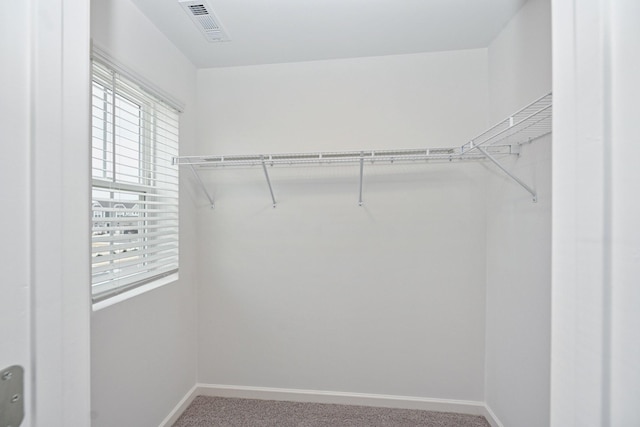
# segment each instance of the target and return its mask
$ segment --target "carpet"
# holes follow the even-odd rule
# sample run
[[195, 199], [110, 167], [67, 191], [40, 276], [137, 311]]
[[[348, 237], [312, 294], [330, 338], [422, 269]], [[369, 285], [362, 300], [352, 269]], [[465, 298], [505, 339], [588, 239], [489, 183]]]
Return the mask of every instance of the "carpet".
[[383, 427], [402, 427], [417, 426], [440, 427], [491, 427], [484, 417], [471, 415], [441, 412], [389, 408], [294, 402], [197, 396], [176, 422], [173, 427], [309, 427], [366, 427], [370, 426]]

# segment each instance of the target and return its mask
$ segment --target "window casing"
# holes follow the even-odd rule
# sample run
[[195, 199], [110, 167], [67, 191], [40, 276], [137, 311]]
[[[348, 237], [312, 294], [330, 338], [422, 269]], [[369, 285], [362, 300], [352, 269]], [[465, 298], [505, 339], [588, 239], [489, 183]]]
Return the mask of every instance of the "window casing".
[[92, 63], [92, 294], [94, 302], [102, 301], [112, 296], [178, 272], [178, 169], [172, 160], [178, 153], [179, 112], [131, 80], [121, 75], [105, 64], [94, 59]]

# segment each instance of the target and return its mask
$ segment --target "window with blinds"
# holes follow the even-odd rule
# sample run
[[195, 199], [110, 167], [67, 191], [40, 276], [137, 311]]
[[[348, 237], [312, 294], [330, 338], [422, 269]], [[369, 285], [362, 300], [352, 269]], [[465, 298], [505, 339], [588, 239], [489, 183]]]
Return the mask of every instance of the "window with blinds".
[[177, 272], [178, 268], [178, 168], [173, 163], [173, 157], [178, 155], [179, 113], [150, 92], [113, 70], [109, 66], [95, 60], [92, 63], [92, 294], [94, 303]]

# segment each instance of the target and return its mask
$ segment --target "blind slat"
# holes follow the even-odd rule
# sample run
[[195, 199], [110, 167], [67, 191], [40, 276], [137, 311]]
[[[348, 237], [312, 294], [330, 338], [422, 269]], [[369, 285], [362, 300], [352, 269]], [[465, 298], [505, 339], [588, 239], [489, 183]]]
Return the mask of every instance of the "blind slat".
[[174, 235], [174, 231], [156, 231], [156, 232], [141, 234], [142, 235], [134, 234], [119, 234], [112, 236], [104, 236], [102, 235], [94, 236], [92, 240], [93, 243], [100, 242], [112, 242], [116, 243], [130, 241], [133, 239], [152, 238]]
[[116, 272], [119, 270], [125, 270], [132, 267], [137, 268], [139, 266], [143, 266], [148, 263], [166, 258], [177, 257], [177, 251], [173, 249], [167, 249], [165, 254], [160, 250], [155, 251], [156, 255], [141, 257], [142, 258], [127, 261], [124, 258], [117, 262], [110, 262], [109, 265], [103, 266], [99, 266], [93, 265], [92, 275], [99, 275], [99, 273], [110, 272]]
[[[118, 213], [127, 213], [132, 214], [136, 212], [138, 220], [143, 220], [147, 219], [149, 215], [167, 214], [170, 213], [177, 214], [177, 209], [157, 209], [149, 208], [151, 209], [129, 208], [122, 209], [120, 208], [112, 208], [94, 207], [93, 211], [96, 212], [117, 214]], [[105, 216], [107, 215], [101, 217], [101, 220], [108, 220], [117, 219], [120, 217], [114, 216]], [[165, 204], [160, 206], [165, 207]]]
[[93, 283], [94, 293], [94, 300], [107, 291], [109, 291], [129, 287], [120, 282], [127, 282], [125, 283], [148, 281], [145, 279], [154, 279], [154, 276], [163, 276], [165, 272], [177, 272], [178, 266], [176, 261], [175, 263], [162, 265], [150, 266], [150, 268], [144, 271], [128, 272], [119, 276], [108, 277], [110, 278], [101, 282], [97, 281]]
[[130, 276], [141, 272], [143, 273], [163, 266], [163, 264], [177, 264], [178, 260], [178, 254], [169, 254], [164, 257], [160, 256], [146, 263], [141, 263], [120, 268], [116, 268], [104, 273], [92, 273], [92, 283], [100, 283], [115, 279], [122, 280], [123, 277]]
[[[128, 203], [137, 204], [141, 206], [159, 206], [166, 206], [166, 202], [162, 201], [147, 200], [151, 197], [155, 196], [146, 192], [145, 196], [145, 200], [134, 200], [136, 201], [127, 200]], [[101, 205], [95, 208], [103, 209], [102, 203], [108, 204], [114, 202], [114, 199], [109, 199], [103, 198], [95, 197], [91, 200]], [[100, 191], [104, 191], [118, 193], [118, 190], [106, 190], [100, 187]], [[170, 197], [164, 196], [156, 196], [163, 198], [168, 198]], [[171, 197], [171, 199], [178, 199], [175, 197]]]
[[[114, 251], [120, 251], [138, 248], [145, 246], [145, 239], [130, 239], [121, 241], [109, 242], [105, 245], [92, 246], [92, 254], [102, 253], [106, 253]], [[154, 241], [155, 245], [169, 244], [174, 242], [174, 240], [170, 238], [168, 239], [159, 239]]]
[[[126, 184], [133, 185], [140, 188], [141, 191], [138, 194], [143, 197], [148, 195], [147, 191], [154, 190], [158, 190], [158, 187], [133, 183], [127, 181], [123, 181], [119, 184]], [[103, 187], [98, 185], [94, 185], [94, 188], [100, 189], [105, 191], [110, 190], [110, 187]], [[175, 189], [160, 189], [171, 193], [175, 193], [179, 190]], [[112, 185], [116, 186], [120, 183], [116, 182], [108, 185]], [[178, 187], [178, 183], [176, 181], [175, 186]], [[118, 187], [113, 187], [116, 188]]]
[[[179, 248], [174, 244], [166, 244], [164, 245], [155, 245], [147, 248], [147, 249], [126, 251], [122, 250], [118, 252], [107, 255], [101, 255], [97, 254], [92, 257], [92, 265], [95, 267], [99, 267], [104, 266], [105, 263], [110, 263], [113, 261], [117, 261], [112, 265], [108, 265], [108, 270], [112, 269], [117, 264], [118, 267], [121, 267], [123, 261], [128, 259], [132, 262], [137, 260], [140, 263], [144, 262], [148, 259], [143, 255], [155, 254], [171, 250], [176, 250]], [[109, 247], [105, 247], [108, 251]], [[120, 261], [120, 265], [116, 262]], [[93, 271], [97, 272], [99, 271], [95, 270]]]
[[[152, 229], [165, 229], [169, 226], [162, 224], [160, 225], [155, 225], [133, 226], [115, 226], [109, 227], [108, 231], [102, 228], [94, 227], [92, 230], [96, 232], [104, 232], [123, 231], [121, 232], [130, 231], [134, 231]], [[175, 227], [177, 228], [178, 222], [176, 221]]]

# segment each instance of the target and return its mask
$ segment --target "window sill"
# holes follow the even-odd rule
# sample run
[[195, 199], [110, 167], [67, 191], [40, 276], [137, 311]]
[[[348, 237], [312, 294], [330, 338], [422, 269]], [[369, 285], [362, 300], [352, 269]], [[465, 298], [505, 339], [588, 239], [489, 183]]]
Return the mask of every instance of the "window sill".
[[174, 282], [178, 280], [179, 274], [178, 272], [151, 282], [114, 296], [101, 301], [97, 302], [92, 305], [92, 311], [95, 312], [111, 306], [120, 302], [128, 300], [137, 296]]

